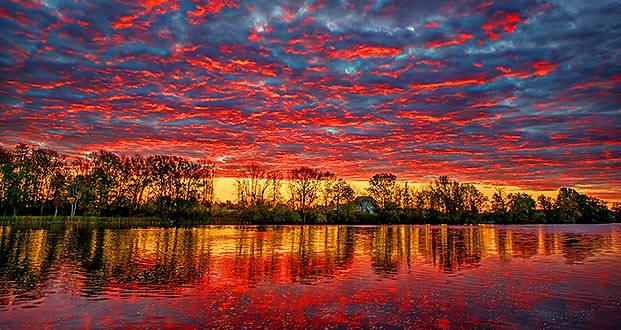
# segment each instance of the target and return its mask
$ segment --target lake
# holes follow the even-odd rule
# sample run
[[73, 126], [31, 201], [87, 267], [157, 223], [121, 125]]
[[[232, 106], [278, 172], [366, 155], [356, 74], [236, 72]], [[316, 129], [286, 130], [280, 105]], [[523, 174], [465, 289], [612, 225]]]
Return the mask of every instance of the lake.
[[527, 329], [606, 329], [621, 328], [621, 224], [606, 225], [458, 226], [204, 226], [189, 228], [100, 228], [83, 224], [51, 227], [0, 226], [0, 329], [195, 328], [239, 329], [352, 328]]

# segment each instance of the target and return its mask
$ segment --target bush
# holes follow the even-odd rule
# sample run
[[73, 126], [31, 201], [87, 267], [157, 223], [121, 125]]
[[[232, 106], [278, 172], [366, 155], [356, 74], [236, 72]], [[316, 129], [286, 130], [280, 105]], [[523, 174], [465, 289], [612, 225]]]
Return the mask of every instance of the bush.
[[306, 223], [310, 223], [319, 224], [327, 223], [327, 219], [326, 215], [322, 210], [318, 209], [311, 209], [306, 212]]
[[287, 206], [282, 204], [278, 204], [273, 207], [267, 215], [266, 220], [269, 223], [300, 223], [302, 222], [301, 218], [297, 212], [293, 211]]

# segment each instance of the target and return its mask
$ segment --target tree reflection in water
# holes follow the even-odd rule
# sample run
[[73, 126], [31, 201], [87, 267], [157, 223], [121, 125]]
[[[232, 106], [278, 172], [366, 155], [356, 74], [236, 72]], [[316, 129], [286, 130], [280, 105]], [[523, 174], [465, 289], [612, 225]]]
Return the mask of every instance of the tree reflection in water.
[[331, 278], [352, 266], [355, 256], [370, 257], [371, 266], [378, 276], [389, 277], [400, 270], [430, 264], [445, 272], [459, 272], [478, 265], [483, 257], [497, 256], [501, 258], [527, 258], [540, 254], [563, 254], [568, 263], [579, 262], [613, 246], [613, 237], [598, 233], [564, 233], [506, 227], [388, 226], [372, 227], [322, 226], [289, 226], [271, 227], [264, 231], [257, 231], [255, 227], [225, 227], [123, 229], [105, 229], [86, 227], [71, 227], [60, 229], [1, 228], [0, 261], [2, 265], [1, 279], [4, 293], [11, 289], [37, 297], [37, 289], [62, 267], [77, 275], [83, 295], [96, 295], [111, 287], [131, 289], [136, 286], [155, 286], [190, 285], [222, 279], [234, 279], [240, 283], [251, 286], [262, 281], [310, 283]]
[[[494, 270], [488, 267], [479, 275], [476, 270], [487, 260], [498, 260], [492, 264], [502, 268], [503, 263], [534, 260], [523, 267], [535, 267], [548, 258], [561, 258], [568, 266], [606, 254], [620, 256], [621, 235], [617, 227], [561, 226], [381, 226], [358, 227], [338, 226], [209, 226], [190, 228], [102, 228], [77, 225], [57, 228], [0, 227], [0, 307], [7, 312], [18, 306], [37, 306], [47, 297], [61, 293], [93, 300], [128, 299], [132, 297], [177, 298], [205, 294], [212, 295], [218, 290], [249, 299], [250, 289], [262, 294], [262, 303], [247, 307], [258, 313], [274, 307], [277, 299], [304, 299], [314, 302], [312, 306], [331, 306], [334, 302], [320, 300], [325, 296], [307, 297], [303, 287], [321, 285], [327, 290], [340, 290], [343, 299], [353, 299], [358, 310], [381, 297], [371, 294], [380, 290], [397, 294], [396, 287], [416, 295], [416, 300], [408, 300], [393, 308], [415, 308], [408, 301], [416, 302], [418, 308], [437, 308], [427, 297], [430, 289], [412, 284], [418, 282], [438, 286], [441, 274], [470, 276], [471, 280], [493, 276]], [[505, 282], [485, 283], [487, 290]], [[221, 308], [230, 302], [221, 301], [212, 308]], [[488, 301], [499, 301], [497, 297], [479, 297]], [[433, 290], [447, 290], [451, 288], [438, 287]]]

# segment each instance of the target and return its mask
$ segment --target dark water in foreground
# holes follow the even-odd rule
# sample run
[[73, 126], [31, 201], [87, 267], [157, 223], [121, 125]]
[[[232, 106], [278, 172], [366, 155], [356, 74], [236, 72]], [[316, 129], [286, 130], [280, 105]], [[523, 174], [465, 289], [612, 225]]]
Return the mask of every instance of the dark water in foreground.
[[92, 328], [462, 328], [586, 328], [590, 329], [621, 328], [621, 225], [557, 225], [553, 226], [485, 226], [477, 227], [423, 226], [356, 227], [338, 226], [288, 226], [273, 228], [242, 226], [179, 228], [113, 229], [74, 227], [47, 229], [0, 227], [0, 328]]

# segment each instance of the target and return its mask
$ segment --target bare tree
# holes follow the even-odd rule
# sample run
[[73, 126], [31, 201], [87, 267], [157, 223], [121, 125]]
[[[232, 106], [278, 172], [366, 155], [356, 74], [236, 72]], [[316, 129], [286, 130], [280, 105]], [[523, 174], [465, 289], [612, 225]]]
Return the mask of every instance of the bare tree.
[[268, 189], [268, 194], [267, 198], [272, 205], [276, 205], [282, 202], [283, 197], [281, 192], [283, 176], [281, 172], [277, 170], [271, 170], [267, 172], [267, 178], [269, 186]]
[[255, 162], [251, 162], [240, 171], [238, 179], [236, 177], [235, 186], [238, 197], [238, 203], [241, 205], [253, 205], [260, 202], [264, 202], [266, 193], [267, 193], [269, 187], [270, 181], [268, 177], [268, 172], [259, 164]]
[[215, 183], [214, 185], [215, 177], [215, 164], [207, 161], [200, 162], [201, 168], [201, 176], [199, 186], [199, 203], [207, 207], [208, 213], [211, 213], [211, 208], [215, 199]]
[[306, 222], [307, 211], [313, 206], [315, 205], [319, 197], [319, 192], [321, 188], [321, 180], [330, 174], [312, 168], [306, 167], [301, 167], [290, 170], [288, 174], [288, 188], [290, 196], [290, 204], [292, 208], [301, 211], [303, 222]]

